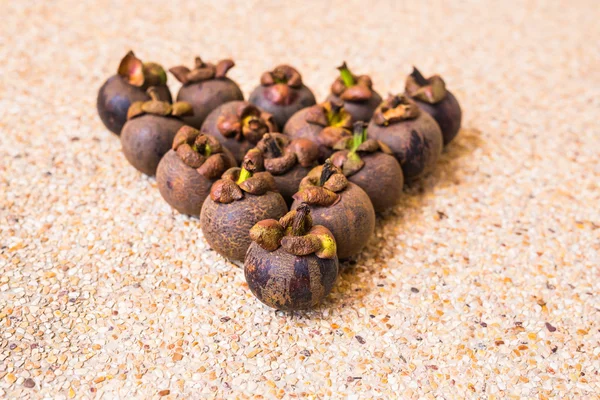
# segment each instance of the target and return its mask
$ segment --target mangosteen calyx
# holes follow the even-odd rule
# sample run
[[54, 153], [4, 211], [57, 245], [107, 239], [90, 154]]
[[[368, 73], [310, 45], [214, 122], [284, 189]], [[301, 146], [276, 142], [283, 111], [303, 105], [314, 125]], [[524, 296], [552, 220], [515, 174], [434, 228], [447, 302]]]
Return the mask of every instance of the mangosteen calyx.
[[204, 134], [193, 128], [188, 126], [184, 126], [179, 129], [176, 135], [173, 142], [172, 148], [186, 165], [197, 170], [198, 173], [210, 180], [220, 177], [230, 166], [224, 153], [223, 147], [217, 139], [209, 135]]
[[302, 180], [299, 186], [299, 191], [293, 196], [295, 200], [300, 200], [311, 205], [316, 205], [326, 207], [336, 204], [340, 199], [339, 192], [343, 191], [348, 186], [348, 181], [339, 168], [334, 165], [329, 158], [324, 165], [316, 167]]
[[275, 182], [271, 174], [267, 172], [257, 172], [256, 159], [256, 154], [251, 150], [246, 155], [242, 164], [242, 168], [230, 168], [222, 175], [221, 179], [215, 182], [211, 187], [210, 196], [213, 201], [221, 203], [230, 203], [236, 200], [241, 200], [244, 196], [244, 192], [257, 196], [262, 195], [270, 191], [277, 191]]
[[265, 96], [268, 100], [277, 105], [290, 105], [296, 97], [295, 93], [292, 89], [300, 89], [303, 85], [300, 73], [294, 68], [288, 65], [279, 65], [274, 70], [263, 73], [260, 79], [260, 85], [269, 89], [265, 92]]
[[361, 170], [365, 164], [361, 158], [359, 153], [374, 153], [380, 151], [387, 154], [392, 154], [391, 149], [387, 145], [380, 141], [367, 138], [367, 124], [362, 121], [354, 122], [354, 133], [352, 138], [344, 138], [335, 144], [334, 149], [339, 151], [333, 154], [331, 158], [333, 164], [342, 170], [343, 174], [348, 177]]
[[325, 259], [331, 259], [336, 257], [337, 249], [335, 240], [331, 232], [326, 228], [319, 225], [313, 226], [310, 214], [310, 208], [308, 204], [302, 202], [297, 209], [289, 212], [278, 221], [273, 219], [264, 220], [259, 222], [252, 227], [250, 231], [250, 238], [264, 249], [271, 252], [276, 250], [281, 247], [288, 253], [298, 256], [303, 256], [315, 253], [317, 257]]
[[368, 75], [354, 75], [347, 66], [346, 62], [343, 62], [343, 64], [337, 68], [340, 72], [340, 76], [335, 80], [331, 87], [331, 93], [345, 101], [367, 101], [373, 96], [372, 81]]
[[352, 124], [352, 116], [343, 108], [343, 101], [339, 100], [330, 100], [310, 107], [307, 111], [305, 119], [309, 124], [317, 125], [324, 128], [319, 135], [320, 142], [327, 147], [331, 147], [342, 138], [351, 136]]
[[117, 74], [126, 80], [130, 85], [146, 89], [152, 86], [165, 85], [167, 81], [167, 75], [163, 68], [159, 64], [151, 62], [144, 63], [136, 57], [133, 51], [129, 51], [121, 61], [118, 69]]
[[438, 75], [434, 75], [426, 79], [417, 68], [413, 66], [413, 71], [407, 78], [405, 84], [405, 91], [410, 97], [430, 104], [436, 104], [445, 98], [446, 94], [446, 88], [444, 80]]
[[147, 89], [147, 93], [152, 99], [148, 101], [137, 101], [131, 104], [127, 113], [127, 119], [129, 120], [146, 114], [150, 114], [159, 116], [180, 118], [185, 116], [189, 116], [193, 115], [193, 108], [189, 103], [180, 101], [173, 104], [168, 103], [170, 102], [160, 100], [156, 89], [154, 86]]
[[410, 99], [404, 95], [391, 95], [376, 109], [373, 115], [373, 121], [380, 126], [386, 126], [406, 120], [417, 118], [420, 114], [420, 108]]
[[272, 115], [262, 111], [252, 104], [246, 103], [241, 103], [236, 111], [235, 115], [220, 116], [217, 122], [217, 127], [223, 136], [230, 138], [234, 138], [239, 141], [246, 140], [256, 145], [265, 133], [275, 131], [275, 124]]
[[169, 70], [176, 78], [180, 82], [185, 85], [204, 81], [212, 79], [220, 79], [225, 78], [227, 73], [235, 64], [233, 60], [229, 59], [220, 60], [217, 64], [207, 63], [203, 62], [200, 57], [195, 57], [195, 65], [193, 69], [190, 69], [183, 65], [170, 68]]

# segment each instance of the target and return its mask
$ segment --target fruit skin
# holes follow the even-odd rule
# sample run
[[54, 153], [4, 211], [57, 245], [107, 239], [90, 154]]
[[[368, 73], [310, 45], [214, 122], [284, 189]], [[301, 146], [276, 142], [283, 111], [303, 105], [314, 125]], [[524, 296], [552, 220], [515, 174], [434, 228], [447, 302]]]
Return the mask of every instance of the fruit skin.
[[[368, 100], [364, 101], [350, 101], [348, 100], [344, 101], [344, 107], [347, 112], [352, 116], [354, 121], [370, 121], [376, 108], [381, 104], [382, 100], [381, 96], [376, 92], [372, 90], [372, 96]], [[329, 94], [326, 100], [329, 101], [342, 101], [339, 97], [334, 94]]]
[[[352, 182], [348, 182], [348, 186], [342, 191], [337, 193], [340, 197], [339, 201], [330, 206], [323, 207], [316, 205], [310, 205], [312, 221], [314, 225], [323, 225], [332, 232], [336, 241], [338, 258], [342, 260], [350, 258], [358, 254], [364, 248], [374, 232], [375, 226], [375, 212], [368, 195], [358, 186]], [[303, 200], [296, 199], [290, 209], [296, 210]]]
[[189, 103], [193, 106], [194, 112], [193, 116], [186, 117], [182, 118], [187, 125], [200, 129], [207, 116], [215, 109], [222, 104], [233, 101], [243, 101], [244, 97], [242, 92], [238, 85], [231, 79], [225, 78], [212, 79], [195, 83], [187, 84], [181, 87], [177, 96], [177, 101], [185, 101]]
[[369, 124], [368, 129], [369, 137], [380, 141], [388, 145], [401, 166], [406, 181], [410, 181], [420, 177], [433, 169], [441, 153], [443, 146], [443, 138], [439, 127], [433, 118], [427, 112], [422, 112], [415, 118], [406, 120], [386, 126], [379, 126], [372, 120]]
[[314, 253], [303, 256], [297, 256], [289, 253], [281, 247], [271, 252], [264, 249], [253, 241], [246, 254], [244, 270], [245, 278], [252, 293], [263, 303], [273, 308], [287, 311], [312, 308], [318, 304], [330, 293], [337, 278], [339, 266], [338, 258], [326, 259], [317, 257]]
[[[211, 135], [217, 139], [225, 147], [233, 154], [237, 162], [241, 163], [245, 154], [257, 144], [245, 139], [239, 141], [234, 137], [225, 137], [218, 128], [219, 119], [223, 117], [237, 115], [237, 111], [241, 106], [251, 104], [244, 101], [232, 101], [219, 106], [210, 113], [202, 125], [201, 132]], [[277, 126], [273, 125], [269, 127], [269, 132], [277, 132]]]
[[[144, 88], [134, 86], [126, 82], [122, 76], [118, 75], [114, 75], [103, 84], [98, 93], [97, 100], [97, 107], [98, 113], [103, 123], [109, 130], [119, 136], [127, 120], [127, 112], [131, 104], [136, 101], [147, 101], [151, 99]], [[169, 89], [166, 85], [155, 86], [159, 99], [171, 103], [172, 99]]]
[[303, 167], [297, 163], [293, 168], [286, 172], [282, 175], [278, 175], [272, 174], [276, 184], [277, 188], [285, 200], [289, 206], [293, 201], [292, 196], [298, 191], [299, 185], [302, 180], [308, 173], [312, 168], [310, 167]]
[[278, 219], [288, 212], [287, 206], [282, 196], [276, 192], [270, 191], [258, 197], [249, 193], [244, 193], [244, 198], [230, 203], [218, 203], [207, 197], [203, 204], [200, 215], [200, 222], [205, 239], [213, 249], [226, 258], [237, 261], [243, 262], [246, 253], [251, 243], [249, 231], [256, 223], [265, 219]]
[[[159, 190], [162, 196], [174, 209], [183, 214], [194, 216], [199, 216], [203, 203], [210, 193], [210, 189], [214, 181], [206, 178], [195, 169], [185, 164], [183, 160], [177, 155], [176, 151], [171, 149], [162, 158], [158, 166], [156, 174], [156, 179]], [[234, 156], [227, 149], [223, 148], [224, 155], [230, 167], [237, 166]]]
[[419, 108], [432, 116], [438, 124], [441, 130], [443, 137], [444, 146], [448, 145], [456, 136], [460, 129], [462, 118], [462, 111], [456, 98], [450, 91], [446, 90], [446, 95], [439, 103], [431, 104], [413, 98], [413, 100], [419, 107]]
[[138, 170], [149, 176], [154, 176], [159, 163], [162, 157], [171, 149], [172, 143], [176, 133], [184, 124], [181, 120], [174, 118], [147, 114], [129, 120], [124, 126], [121, 135], [121, 140], [123, 152], [129, 162]]
[[272, 114], [277, 126], [284, 127], [287, 121], [298, 111], [316, 104], [316, 100], [314, 95], [310, 89], [304, 85], [299, 88], [295, 88], [289, 87], [289, 103], [278, 105], [269, 100], [268, 93], [270, 87], [259, 86], [254, 89], [249, 98], [249, 101], [268, 113]]
[[[397, 160], [391, 155], [380, 152], [373, 153], [361, 153], [360, 156], [365, 165], [358, 171], [346, 177], [349, 181], [357, 185], [366, 192], [372, 202], [375, 213], [380, 213], [398, 204], [402, 194], [404, 180], [402, 170]], [[336, 157], [335, 153], [332, 158]]]

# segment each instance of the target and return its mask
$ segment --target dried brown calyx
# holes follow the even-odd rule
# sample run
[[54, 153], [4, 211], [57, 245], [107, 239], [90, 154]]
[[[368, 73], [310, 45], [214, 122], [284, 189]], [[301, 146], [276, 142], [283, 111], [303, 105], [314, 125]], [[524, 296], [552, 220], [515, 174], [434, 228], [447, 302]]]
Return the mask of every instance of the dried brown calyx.
[[260, 161], [261, 154], [259, 150], [254, 151], [250, 150], [246, 155], [242, 164], [242, 168], [230, 168], [223, 174], [221, 179], [215, 182], [211, 187], [210, 196], [213, 201], [220, 203], [230, 203], [236, 200], [241, 200], [244, 196], [244, 192], [255, 195], [262, 195], [269, 191], [277, 191], [275, 182], [271, 174], [267, 172], [257, 172], [257, 165]]
[[355, 75], [351, 73], [345, 62], [337, 69], [340, 71], [340, 75], [334, 82], [331, 87], [331, 92], [340, 98], [345, 101], [365, 101], [371, 98], [373, 94], [371, 78], [367, 75]]
[[337, 248], [335, 240], [330, 231], [321, 225], [313, 226], [310, 214], [310, 207], [305, 203], [301, 203], [297, 209], [289, 212], [278, 221], [273, 219], [269, 219], [261, 221], [254, 225], [250, 231], [250, 238], [267, 251], [274, 251], [281, 247], [288, 253], [298, 256], [304, 256], [314, 253], [318, 258], [331, 259], [335, 257], [337, 253]]
[[152, 86], [165, 85], [167, 81], [167, 76], [165, 70], [159, 64], [151, 62], [144, 63], [136, 57], [133, 51], [129, 51], [121, 61], [117, 73], [122, 77], [130, 84], [134, 86], [146, 89]]
[[196, 129], [188, 126], [183, 126], [177, 133], [173, 142], [172, 148], [186, 165], [197, 170], [197, 172], [210, 180], [220, 177], [230, 166], [221, 144], [216, 138], [202, 133]]
[[292, 93], [290, 88], [297, 89], [301, 88], [303, 84], [300, 73], [294, 68], [288, 65], [279, 65], [274, 70], [263, 73], [260, 79], [261, 86], [270, 88], [269, 89], [265, 96], [273, 103], [280, 105], [288, 105], [293, 99]]
[[390, 95], [376, 110], [373, 116], [373, 121], [380, 126], [385, 126], [406, 120], [417, 118], [420, 114], [420, 110], [414, 102], [404, 95]]
[[331, 159], [327, 159], [324, 165], [316, 167], [302, 180], [299, 186], [299, 191], [294, 195], [294, 199], [303, 201], [311, 205], [316, 205], [325, 207], [330, 206], [338, 202], [340, 198], [339, 192], [343, 191], [348, 186], [348, 180], [343, 174], [341, 170], [332, 163]]
[[184, 85], [212, 79], [221, 79], [225, 77], [229, 69], [230, 69], [236, 64], [230, 59], [220, 60], [217, 64], [207, 63], [203, 62], [200, 57], [195, 57], [195, 65], [193, 69], [190, 69], [185, 66], [178, 66], [170, 68], [169, 70], [176, 78], [179, 81]]
[[304, 167], [308, 167], [314, 165], [318, 157], [318, 147], [311, 141], [307, 139], [294, 139], [291, 142], [287, 136], [277, 133], [266, 133], [263, 137], [257, 144], [256, 148], [260, 150], [264, 156], [263, 165], [265, 170], [274, 175], [280, 175], [284, 174], [298, 164]]
[[159, 100], [159, 96], [155, 87], [151, 87], [147, 91], [152, 100], [147, 101], [138, 101], [131, 104], [128, 110], [127, 117], [128, 120], [147, 114], [167, 117], [169, 116], [179, 118], [193, 115], [193, 108], [189, 103], [180, 101], [173, 104], [165, 101]]
[[405, 91], [410, 97], [430, 104], [434, 104], [443, 100], [446, 95], [446, 89], [444, 80], [438, 75], [434, 75], [426, 79], [417, 68], [413, 66], [413, 72], [407, 77], [405, 85]]
[[235, 114], [220, 116], [217, 121], [217, 127], [223, 136], [230, 138], [234, 138], [239, 141], [246, 140], [254, 144], [258, 142], [266, 132], [272, 132], [276, 130], [272, 115], [262, 111], [252, 104], [246, 103], [241, 103]]
[[367, 123], [359, 121], [354, 124], [354, 130], [353, 137], [340, 140], [334, 147], [335, 150], [348, 150], [347, 152], [339, 151], [333, 154], [331, 158], [332, 162], [336, 167], [340, 168], [345, 176], [351, 176], [363, 168], [365, 164], [361, 158], [359, 153], [373, 153], [379, 151], [383, 152], [387, 154], [392, 154], [391, 150], [387, 145], [380, 141], [367, 138]]
[[308, 109], [306, 115], [306, 122], [315, 125], [321, 126], [324, 128], [319, 135], [319, 139], [324, 146], [332, 147], [340, 140], [345, 137], [350, 137], [352, 133], [352, 116], [343, 108], [343, 101], [337, 100], [330, 100], [313, 106]]

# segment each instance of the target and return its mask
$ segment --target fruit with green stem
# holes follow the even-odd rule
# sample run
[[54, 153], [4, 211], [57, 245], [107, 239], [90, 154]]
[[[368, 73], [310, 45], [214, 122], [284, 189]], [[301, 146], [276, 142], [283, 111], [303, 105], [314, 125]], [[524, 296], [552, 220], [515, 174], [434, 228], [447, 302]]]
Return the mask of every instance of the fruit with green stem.
[[353, 120], [351, 115], [347, 112], [343, 101], [334, 99], [299, 111], [289, 120], [284, 129], [283, 133], [294, 139], [303, 138], [310, 140], [317, 144], [319, 148], [319, 161], [324, 162], [333, 152], [333, 146], [341, 139], [352, 136], [352, 126]]
[[387, 145], [379, 141], [367, 138], [366, 124], [362, 121], [354, 123], [354, 137], [342, 139], [334, 148], [339, 150], [331, 156], [332, 163], [340, 168], [349, 181], [361, 187], [367, 194], [373, 204], [375, 212], [380, 213], [398, 204], [402, 194], [404, 180], [402, 170], [398, 162]]
[[349, 69], [345, 62], [338, 68], [340, 75], [331, 86], [331, 91], [326, 100], [343, 100], [346, 111], [352, 116], [354, 121], [369, 121], [382, 100], [381, 96], [373, 90], [371, 78], [367, 75], [354, 75]]

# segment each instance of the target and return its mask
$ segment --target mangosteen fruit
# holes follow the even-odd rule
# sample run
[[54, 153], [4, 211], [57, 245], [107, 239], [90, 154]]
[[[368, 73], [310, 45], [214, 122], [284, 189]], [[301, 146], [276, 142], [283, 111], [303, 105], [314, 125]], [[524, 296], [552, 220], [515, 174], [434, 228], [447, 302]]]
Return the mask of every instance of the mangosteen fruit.
[[198, 130], [189, 126], [182, 126], [175, 136], [171, 149], [162, 158], [157, 168], [156, 179], [159, 190], [162, 196], [174, 209], [183, 214], [199, 216], [202, 205], [209, 194], [211, 186], [228, 169], [237, 166], [235, 159], [231, 153], [221, 145], [217, 139], [209, 135], [203, 134]]
[[243, 100], [243, 94], [238, 84], [226, 76], [227, 72], [235, 65], [232, 59], [227, 59], [219, 61], [216, 65], [203, 62], [200, 57], [196, 57], [194, 69], [190, 69], [185, 66], [178, 66], [174, 67], [169, 70], [183, 85], [179, 91], [177, 97], [177, 101], [185, 101], [192, 105], [194, 112], [193, 116], [185, 117], [184, 122], [188, 125], [200, 129], [208, 114], [220, 105], [232, 101]]
[[344, 106], [347, 112], [353, 117], [354, 121], [370, 121], [375, 110], [380, 104], [382, 100], [381, 96], [374, 90], [371, 78], [367, 75], [355, 75], [350, 71], [345, 62], [337, 69], [340, 71], [340, 76], [335, 80], [331, 86], [331, 91], [326, 100], [340, 100], [344, 101]]
[[308, 139], [300, 138], [291, 140], [285, 135], [278, 133], [267, 133], [263, 137], [257, 144], [256, 149], [261, 151], [262, 155], [261, 159], [263, 168], [273, 176], [277, 188], [288, 204], [293, 202], [292, 196], [298, 191], [299, 185], [302, 179], [307, 175], [310, 170], [318, 164], [318, 149], [317, 145]]
[[272, 176], [267, 172], [257, 172], [252, 157], [247, 157], [244, 161], [241, 168], [232, 168], [226, 171], [221, 178], [212, 185], [209, 197], [204, 201], [200, 215], [200, 222], [204, 237], [210, 246], [218, 253], [230, 260], [242, 262], [251, 242], [249, 234], [250, 229], [258, 222], [265, 219], [278, 219], [287, 213], [288, 209], [284, 199], [276, 190], [275, 183]]
[[414, 102], [404, 95], [390, 95], [377, 109], [368, 127], [369, 137], [385, 144], [389, 147], [400, 164], [406, 181], [411, 181], [421, 176], [433, 169], [441, 153], [443, 146], [443, 139], [440, 128], [434, 119], [427, 113], [422, 111]]
[[359, 121], [354, 124], [354, 137], [342, 139], [334, 148], [339, 150], [331, 156], [332, 163], [339, 168], [349, 181], [357, 185], [365, 191], [369, 197], [376, 213], [382, 212], [398, 204], [402, 194], [404, 180], [402, 170], [398, 162], [387, 145], [379, 141], [367, 138], [366, 123]]
[[265, 72], [261, 77], [259, 86], [254, 89], [250, 96], [249, 101], [269, 113], [273, 115], [275, 121], [279, 127], [284, 127], [289, 118], [295, 113], [302, 109], [316, 104], [315, 96], [310, 89], [303, 84], [300, 73], [294, 68], [288, 65], [279, 65], [274, 70]]
[[352, 136], [352, 126], [353, 120], [351, 115], [346, 111], [344, 101], [334, 99], [301, 110], [294, 114], [285, 127], [283, 133], [294, 139], [303, 138], [311, 140], [318, 145], [319, 151], [319, 161], [324, 162], [333, 152], [332, 148], [337, 142], [343, 138]]
[[202, 126], [201, 131], [215, 137], [227, 148], [232, 152], [238, 163], [241, 163], [247, 151], [255, 146], [265, 133], [277, 131], [277, 127], [271, 115], [261, 110], [253, 104], [243, 101], [232, 101], [219, 106], [209, 114]]
[[444, 80], [438, 75], [434, 75], [426, 79], [415, 66], [413, 72], [407, 77], [405, 87], [405, 92], [411, 99], [415, 101], [419, 108], [432, 116], [438, 124], [441, 130], [444, 141], [444, 145], [448, 145], [456, 136], [460, 129], [462, 117], [462, 112], [459, 104], [456, 98], [451, 92], [447, 90]]
[[120, 135], [123, 127], [127, 120], [127, 113], [131, 104], [137, 101], [147, 101], [151, 99], [147, 92], [148, 88], [155, 87], [158, 99], [170, 103], [172, 100], [170, 92], [166, 84], [167, 76], [164, 70], [159, 64], [151, 62], [144, 63], [130, 51], [121, 61], [116, 75], [112, 76], [103, 84], [98, 93], [97, 100], [97, 111], [104, 125], [113, 133]]
[[306, 204], [300, 204], [297, 209], [288, 213], [278, 220], [269, 219], [258, 222], [250, 231], [252, 242], [245, 257], [244, 268], [245, 278], [252, 293], [263, 303], [275, 309], [289, 311], [313, 308], [324, 300], [331, 291], [337, 278], [339, 266], [336, 250], [336, 242], [331, 232], [322, 225], [313, 225], [310, 215], [310, 207]]
[[293, 211], [303, 203], [310, 205], [313, 223], [324, 226], [332, 232], [336, 241], [339, 260], [349, 259], [357, 255], [367, 244], [374, 232], [375, 226], [375, 212], [368, 195], [357, 185], [348, 181], [339, 168], [328, 159], [324, 165], [316, 167], [302, 180], [299, 192], [294, 195], [295, 200], [291, 207]]
[[121, 135], [122, 150], [128, 161], [137, 169], [147, 175], [151, 176], [155, 175], [157, 167], [161, 159], [171, 148], [175, 135], [184, 124], [180, 117], [193, 114], [192, 106], [184, 102], [177, 102], [173, 104], [160, 100], [155, 90], [152, 86], [148, 91], [151, 98], [149, 101], [140, 101], [132, 103], [128, 111], [128, 122], [124, 125]]

